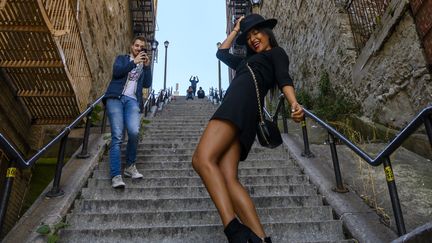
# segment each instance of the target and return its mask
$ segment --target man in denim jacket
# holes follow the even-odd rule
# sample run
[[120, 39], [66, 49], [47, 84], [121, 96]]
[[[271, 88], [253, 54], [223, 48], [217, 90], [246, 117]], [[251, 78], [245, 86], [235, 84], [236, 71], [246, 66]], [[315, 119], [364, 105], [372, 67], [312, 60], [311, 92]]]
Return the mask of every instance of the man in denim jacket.
[[140, 105], [143, 101], [142, 94], [142, 89], [150, 87], [152, 82], [152, 76], [150, 68], [150, 61], [145, 49], [146, 43], [145, 37], [134, 37], [130, 50], [130, 54], [117, 56], [114, 63], [113, 68], [112, 79], [103, 98], [104, 103], [107, 109], [107, 113], [111, 128], [111, 138], [112, 138], [109, 155], [110, 163], [110, 173], [112, 180], [112, 187], [117, 188], [124, 188], [125, 184], [122, 179], [121, 172], [121, 151], [120, 147], [124, 128], [126, 128], [128, 133], [128, 139], [126, 155], [126, 167], [123, 174], [134, 179], [142, 178], [144, 176], [138, 172], [135, 165], [139, 131], [140, 123]]

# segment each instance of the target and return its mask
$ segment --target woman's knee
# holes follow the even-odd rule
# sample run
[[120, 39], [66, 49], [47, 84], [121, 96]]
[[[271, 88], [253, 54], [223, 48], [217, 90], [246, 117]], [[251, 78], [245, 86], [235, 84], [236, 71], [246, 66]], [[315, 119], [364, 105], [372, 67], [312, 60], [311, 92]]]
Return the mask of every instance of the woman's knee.
[[202, 172], [206, 170], [210, 170], [213, 165], [215, 162], [210, 158], [200, 151], [198, 150], [196, 150], [192, 157], [192, 165], [195, 171], [200, 174]]

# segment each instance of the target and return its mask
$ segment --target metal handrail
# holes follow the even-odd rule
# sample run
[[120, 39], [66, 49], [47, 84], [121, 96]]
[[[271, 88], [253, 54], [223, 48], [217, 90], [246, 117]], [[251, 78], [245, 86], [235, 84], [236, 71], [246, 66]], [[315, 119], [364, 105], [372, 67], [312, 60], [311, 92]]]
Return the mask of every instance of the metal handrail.
[[14, 147], [0, 132], [0, 148], [4, 150], [10, 160], [14, 160], [22, 168], [28, 168], [32, 166], [41, 156], [45, 152], [64, 137], [67, 134], [88, 114], [93, 111], [94, 107], [103, 99], [103, 94], [74, 120], [71, 124], [67, 126], [54, 138], [49, 142], [28, 160], [26, 160], [20, 152], [16, 149]]
[[[45, 152], [55, 144], [60, 141], [60, 146], [57, 159], [55, 176], [54, 177], [52, 189], [45, 195], [48, 197], [58, 197], [64, 195], [64, 192], [59, 187], [65, 154], [67, 139], [72, 128], [73, 128], [86, 116], [87, 118], [83, 144], [81, 153], [77, 157], [85, 158], [89, 156], [87, 153], [87, 149], [90, 126], [90, 116], [95, 106], [103, 100], [103, 94], [91, 104], [71, 123], [67, 126], [54, 138], [29, 159], [25, 159], [21, 152], [19, 152], [5, 136], [0, 133], [0, 149], [2, 149], [7, 156], [8, 160], [8, 167], [5, 182], [5, 186], [1, 194], [0, 209], [0, 230], [3, 229], [3, 225], [6, 214], [6, 211], [16, 172], [16, 166], [23, 168], [29, 168], [35, 164], [35, 163], [42, 155]], [[104, 115], [104, 122], [105, 120], [105, 113]]]
[[[87, 158], [90, 156], [87, 151], [88, 142], [90, 131], [91, 121], [90, 117], [96, 105], [102, 101], [104, 94], [97, 99], [69, 125], [62, 129], [62, 131], [29, 159], [25, 159], [24, 157], [4, 135], [0, 133], [0, 147], [4, 152], [9, 161], [4, 189], [2, 192], [0, 200], [0, 232], [3, 227], [3, 223], [5, 218], [9, 197], [11, 192], [12, 186], [16, 171], [16, 166], [23, 168], [27, 168], [32, 167], [41, 156], [45, 152], [55, 144], [60, 141], [60, 145], [56, 167], [56, 171], [54, 176], [52, 189], [45, 195], [48, 197], [58, 197], [64, 195], [64, 192], [59, 187], [62, 172], [67, 140], [70, 132], [84, 117], [87, 117], [82, 148], [81, 152], [77, 156], [77, 158]], [[154, 91], [151, 91], [149, 96], [143, 106], [144, 116], [147, 116], [148, 110], [154, 105], [159, 105], [159, 103], [169, 98], [170, 93], [161, 90], [157, 96], [154, 95]], [[101, 133], [104, 133], [106, 120], [106, 107], [105, 107], [103, 116]]]
[[[432, 147], [432, 106], [429, 106], [421, 111], [378, 155], [374, 158], [357, 146], [347, 138], [331, 126], [307, 109], [303, 108], [305, 115], [305, 119], [301, 122], [304, 144], [304, 151], [301, 156], [313, 157], [313, 155], [309, 149], [309, 145], [306, 124], [306, 117], [310, 118], [327, 130], [329, 136], [328, 141], [331, 149], [333, 164], [336, 180], [336, 187], [334, 190], [338, 192], [346, 192], [349, 190], [343, 185], [335, 143], [335, 139], [338, 139], [370, 165], [375, 166], [384, 165], [384, 170], [388, 187], [394, 215], [398, 233], [399, 236], [406, 234], [405, 225], [397, 191], [395, 180], [390, 160], [390, 156], [396, 149], [400, 147], [407, 138], [418, 129], [420, 125], [425, 124], [426, 132]], [[284, 106], [285, 97], [282, 93], [279, 97], [278, 104], [274, 115], [272, 116], [265, 110], [267, 116], [271, 117], [273, 120], [277, 120], [279, 109]], [[284, 120], [284, 131], [287, 132], [286, 123]], [[285, 111], [281, 114], [285, 115]]]

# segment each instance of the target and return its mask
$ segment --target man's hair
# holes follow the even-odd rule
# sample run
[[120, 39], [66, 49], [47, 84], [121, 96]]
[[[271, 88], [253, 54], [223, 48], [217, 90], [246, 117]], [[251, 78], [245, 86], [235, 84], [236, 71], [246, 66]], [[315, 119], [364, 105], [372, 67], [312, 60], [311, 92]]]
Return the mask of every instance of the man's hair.
[[147, 42], [145, 37], [143, 36], [137, 36], [135, 37], [134, 37], [131, 43], [131, 45], [135, 45], [134, 44], [136, 41], [137, 40], [143, 41], [145, 44]]

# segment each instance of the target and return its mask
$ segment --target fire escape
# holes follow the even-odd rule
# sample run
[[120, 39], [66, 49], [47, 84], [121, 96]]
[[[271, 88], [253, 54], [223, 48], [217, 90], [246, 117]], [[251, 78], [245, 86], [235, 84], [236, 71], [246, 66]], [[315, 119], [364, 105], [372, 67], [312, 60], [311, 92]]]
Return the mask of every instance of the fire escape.
[[[245, 16], [251, 13], [251, 4], [249, 0], [227, 0], [227, 27], [226, 31], [228, 35], [232, 30], [235, 24], [237, 19], [243, 15]], [[231, 49], [231, 52], [236, 55], [243, 56], [247, 55], [246, 54], [246, 50], [245, 46], [241, 45], [238, 45], [234, 43]], [[229, 70], [229, 75], [231, 79], [234, 77], [234, 71], [230, 69]]]
[[[155, 47], [151, 48], [155, 40], [156, 18], [157, 0], [130, 0], [130, 9], [132, 21], [133, 32], [135, 36], [144, 36], [147, 41], [147, 50], [151, 50], [155, 51]], [[153, 56], [153, 52], [149, 53], [148, 54]]]
[[14, 90], [15, 94], [23, 104], [34, 124], [65, 124], [74, 119], [87, 105], [92, 79], [89, 67], [81, 40], [77, 23], [68, 0], [38, 0], [34, 1], [16, 0], [3, 0], [0, 4], [0, 70], [7, 79], [9, 84]]

